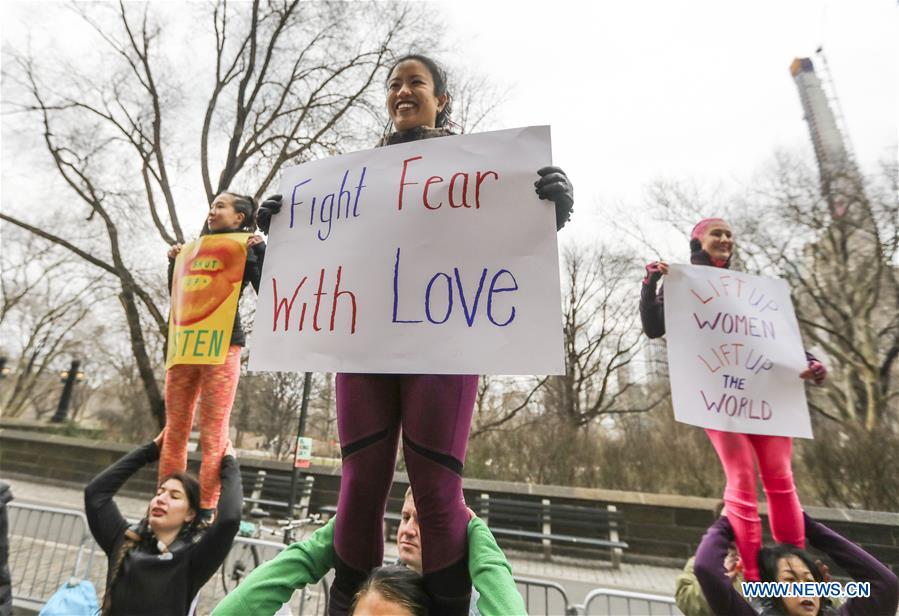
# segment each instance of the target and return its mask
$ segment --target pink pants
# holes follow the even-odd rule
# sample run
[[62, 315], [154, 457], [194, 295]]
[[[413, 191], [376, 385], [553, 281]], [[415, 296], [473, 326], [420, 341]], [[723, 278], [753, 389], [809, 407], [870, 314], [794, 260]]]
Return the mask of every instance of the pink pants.
[[788, 437], [742, 434], [705, 429], [721, 461], [726, 477], [726, 486], [723, 499], [726, 505], [726, 514], [735, 533], [735, 542], [743, 564], [744, 576], [747, 581], [759, 581], [757, 558], [762, 539], [761, 522], [757, 509], [755, 466], [757, 460], [762, 483], [767, 497], [769, 522], [774, 539], [779, 543], [788, 543], [804, 549], [805, 540], [803, 514], [796, 491], [791, 468], [792, 439]]
[[201, 497], [201, 509], [215, 509], [221, 492], [220, 474], [221, 460], [228, 441], [229, 419], [239, 379], [241, 346], [231, 345], [225, 361], [222, 365], [175, 365], [167, 370], [165, 385], [166, 419], [166, 430], [160, 455], [159, 472], [160, 479], [174, 472], [186, 470], [187, 460], [187, 447], [196, 407], [199, 406], [202, 459], [199, 476]]

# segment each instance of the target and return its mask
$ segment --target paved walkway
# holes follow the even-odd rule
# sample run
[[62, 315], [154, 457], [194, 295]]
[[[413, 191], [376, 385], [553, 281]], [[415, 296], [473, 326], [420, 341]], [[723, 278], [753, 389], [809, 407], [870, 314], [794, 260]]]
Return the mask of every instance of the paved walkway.
[[[515, 576], [550, 580], [563, 585], [571, 603], [581, 603], [589, 590], [598, 587], [604, 587], [663, 595], [673, 596], [678, 569], [644, 565], [623, 564], [619, 570], [614, 570], [606, 563], [593, 563], [588, 561], [560, 558], [548, 562], [524, 553], [508, 552]], [[83, 510], [83, 492], [78, 488], [43, 484], [15, 479], [5, 479], [11, 484], [16, 503], [32, 503]], [[144, 514], [148, 500], [122, 497], [115, 500], [125, 516], [137, 518]], [[386, 546], [386, 553], [396, 555], [395, 545], [391, 543]]]

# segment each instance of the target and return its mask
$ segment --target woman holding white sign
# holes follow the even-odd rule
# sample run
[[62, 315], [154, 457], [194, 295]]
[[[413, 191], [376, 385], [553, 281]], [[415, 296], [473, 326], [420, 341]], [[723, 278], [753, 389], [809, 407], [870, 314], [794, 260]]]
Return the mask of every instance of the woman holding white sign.
[[[728, 432], [706, 428], [707, 433], [721, 461], [726, 477], [726, 485], [723, 498], [726, 504], [727, 516], [733, 529], [747, 581], [759, 581], [757, 557], [762, 539], [761, 522], [758, 512], [755, 487], [756, 483], [755, 466], [757, 461], [768, 504], [768, 515], [773, 536], [778, 543], [787, 543], [802, 548], [805, 542], [803, 515], [796, 491], [791, 468], [792, 439], [788, 437]], [[691, 264], [696, 265], [729, 268], [734, 247], [734, 236], [730, 225], [721, 218], [707, 218], [696, 224], [690, 234]], [[665, 335], [663, 292], [656, 288], [662, 276], [669, 271], [666, 262], [654, 262], [647, 265], [641, 293], [640, 310], [644, 331], [651, 339]], [[823, 383], [827, 369], [807, 352], [808, 368], [799, 375], [803, 379], [811, 379], [817, 384]]]
[[[366, 374], [337, 374], [337, 420], [343, 460], [341, 486], [335, 530], [336, 575], [331, 594], [331, 614], [346, 614], [355, 592], [371, 570], [383, 564], [382, 520], [392, 479], [399, 436], [402, 430], [405, 460], [419, 516], [423, 544], [422, 567], [425, 585], [432, 597], [435, 614], [467, 614], [471, 585], [467, 568], [467, 536], [468, 514], [462, 495], [462, 472], [478, 383], [478, 375]], [[386, 85], [386, 106], [390, 119], [379, 147], [451, 135], [451, 100], [444, 71], [430, 58], [412, 54], [399, 59], [390, 70]], [[573, 202], [572, 187], [562, 169], [547, 166], [537, 171], [535, 187], [538, 197], [555, 202], [557, 230], [570, 218]], [[271, 217], [281, 209], [281, 195], [275, 195], [264, 202], [259, 213], [259, 227], [267, 232]]]

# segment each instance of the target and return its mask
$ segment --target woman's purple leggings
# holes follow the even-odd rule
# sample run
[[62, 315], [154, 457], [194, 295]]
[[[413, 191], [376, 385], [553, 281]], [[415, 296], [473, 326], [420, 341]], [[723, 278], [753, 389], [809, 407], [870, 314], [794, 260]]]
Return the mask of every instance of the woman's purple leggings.
[[334, 540], [336, 556], [336, 576], [332, 594], [332, 614], [343, 612], [341, 604], [352, 595], [371, 570], [383, 563], [383, 519], [393, 476], [399, 435], [402, 431], [404, 457], [413, 492], [421, 532], [422, 564], [425, 584], [436, 604], [436, 614], [467, 613], [471, 583], [467, 570], [467, 535], [468, 515], [462, 492], [462, 472], [479, 378], [474, 375], [386, 375], [341, 373], [336, 376], [337, 418], [343, 465]]

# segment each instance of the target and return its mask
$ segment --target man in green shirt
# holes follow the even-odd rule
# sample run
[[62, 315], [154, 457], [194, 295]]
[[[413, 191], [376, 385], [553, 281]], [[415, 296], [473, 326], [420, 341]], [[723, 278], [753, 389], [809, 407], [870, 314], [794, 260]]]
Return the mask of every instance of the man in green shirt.
[[[294, 591], [308, 584], [318, 583], [333, 566], [334, 554], [333, 545], [334, 517], [327, 524], [318, 530], [307, 540], [290, 545], [276, 557], [257, 568], [233, 591], [220, 602], [213, 612], [213, 616], [272, 615], [291, 598]], [[468, 528], [469, 572], [477, 597], [477, 610], [484, 616], [504, 616], [526, 614], [526, 610], [511, 573], [511, 567], [486, 524], [471, 512]], [[397, 536], [397, 545], [401, 561], [413, 570], [420, 571], [421, 555], [420, 539], [411, 492], [407, 492], [404, 513]]]

